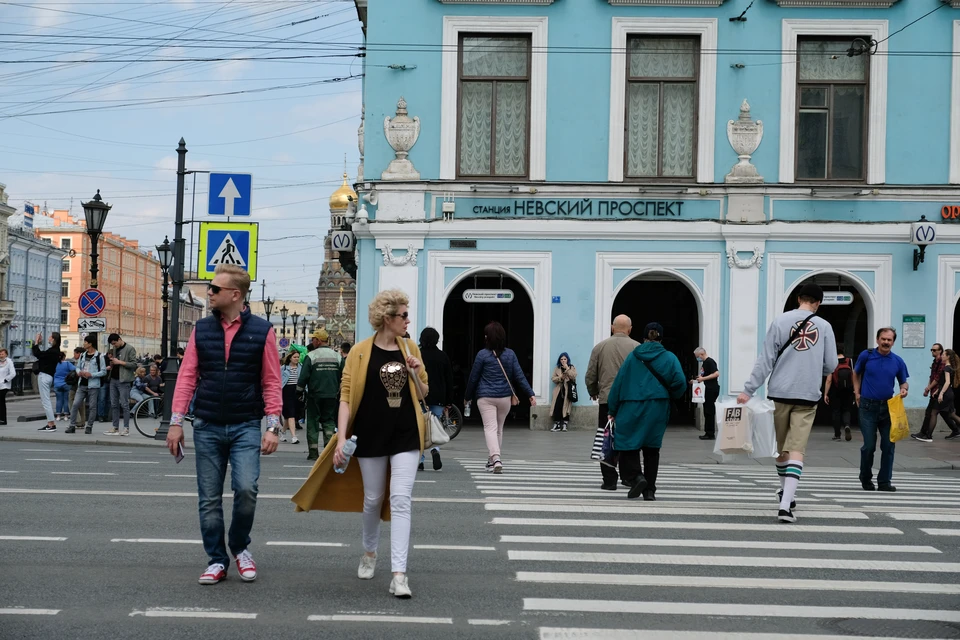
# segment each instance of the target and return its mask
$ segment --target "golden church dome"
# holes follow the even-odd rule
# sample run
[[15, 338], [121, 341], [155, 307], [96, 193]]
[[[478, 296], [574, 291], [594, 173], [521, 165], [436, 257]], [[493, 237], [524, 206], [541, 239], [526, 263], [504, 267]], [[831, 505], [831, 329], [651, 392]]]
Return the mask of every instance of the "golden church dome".
[[346, 211], [352, 198], [353, 203], [357, 203], [357, 193], [348, 185], [348, 176], [344, 172], [342, 185], [332, 194], [329, 200], [329, 206], [331, 211]]

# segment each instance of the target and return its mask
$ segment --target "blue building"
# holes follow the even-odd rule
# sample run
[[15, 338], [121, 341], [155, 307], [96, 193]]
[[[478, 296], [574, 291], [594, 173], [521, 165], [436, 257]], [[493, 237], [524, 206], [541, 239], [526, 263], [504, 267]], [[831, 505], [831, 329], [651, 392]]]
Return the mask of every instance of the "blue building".
[[[793, 290], [812, 279], [830, 293], [821, 310], [850, 354], [873, 345], [876, 329], [892, 325], [913, 377], [908, 406], [921, 407], [933, 341], [960, 346], [960, 254], [960, 2], [933, 0], [556, 0], [356, 0], [366, 39], [364, 101], [357, 219], [358, 307], [380, 290], [397, 286], [412, 295], [412, 335], [429, 325], [440, 330], [444, 349], [465, 369], [481, 345], [483, 325], [493, 318], [502, 321], [540, 400], [551, 397], [550, 375], [560, 352], [567, 351], [583, 373], [592, 345], [608, 335], [612, 316], [627, 312], [637, 332], [650, 319], [666, 326], [666, 343], [693, 376], [695, 347], [702, 346], [720, 363], [722, 393], [737, 394], [747, 379], [770, 320], [793, 304]], [[585, 420], [591, 403], [581, 392], [580, 417]], [[358, 340], [371, 334], [366, 322], [358, 322]]]
[[[7, 276], [5, 297], [13, 302], [15, 312], [12, 322], [6, 327], [4, 344], [9, 348], [11, 357], [17, 362], [34, 360], [31, 351], [37, 333], [42, 334], [45, 341], [52, 332], [61, 330], [62, 317], [61, 302], [63, 280], [62, 275], [62, 261], [68, 252], [53, 246], [50, 242], [37, 238], [32, 229], [27, 229], [15, 224], [8, 229], [9, 268]], [[72, 349], [75, 345], [64, 342], [61, 347], [72, 357]]]

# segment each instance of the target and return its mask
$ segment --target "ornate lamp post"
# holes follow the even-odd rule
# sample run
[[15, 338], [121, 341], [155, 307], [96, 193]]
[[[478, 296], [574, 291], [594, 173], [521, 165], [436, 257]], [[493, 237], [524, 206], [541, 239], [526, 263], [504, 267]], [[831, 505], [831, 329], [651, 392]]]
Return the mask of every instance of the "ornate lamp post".
[[272, 301], [269, 297], [263, 302], [264, 310], [266, 317], [267, 321], [270, 322], [271, 314], [274, 305], [274, 301]]
[[279, 310], [282, 321], [282, 337], [285, 337], [285, 329], [288, 310], [285, 305]]
[[297, 328], [298, 320], [301, 315], [294, 311], [291, 315], [293, 326], [293, 339], [295, 342], [297, 335]]
[[162, 274], [162, 325], [161, 348], [161, 355], [165, 360], [168, 356], [168, 303], [169, 299], [168, 290], [168, 283], [169, 272], [174, 262], [174, 252], [172, 247], [169, 242], [166, 236], [164, 242], [156, 247], [157, 254]]
[[98, 241], [103, 229], [111, 205], [104, 203], [101, 198], [99, 188], [96, 194], [89, 202], [81, 203], [84, 210], [86, 225], [86, 231], [91, 240], [91, 265], [90, 269], [91, 275], [90, 287], [96, 289], [98, 285], [98, 261], [99, 253]]

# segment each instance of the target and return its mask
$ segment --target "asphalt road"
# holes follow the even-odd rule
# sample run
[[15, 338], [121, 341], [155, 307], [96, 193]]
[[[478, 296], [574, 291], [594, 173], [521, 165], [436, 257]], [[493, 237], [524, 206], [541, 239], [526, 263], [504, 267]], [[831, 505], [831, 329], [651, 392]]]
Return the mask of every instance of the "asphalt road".
[[600, 492], [596, 466], [589, 463], [509, 461], [502, 477], [484, 473], [482, 457], [454, 441], [445, 453], [443, 471], [418, 474], [408, 578], [415, 597], [404, 602], [389, 595], [389, 524], [383, 527], [378, 574], [371, 582], [355, 578], [360, 554], [360, 514], [295, 513], [289, 499], [309, 470], [301, 453], [280, 453], [262, 459], [259, 503], [251, 548], [261, 576], [253, 584], [241, 583], [233, 566], [228, 581], [211, 587], [196, 584], [207, 560], [200, 545], [192, 455], [178, 466], [165, 451], [140, 447], [0, 442], [0, 638], [136, 638], [140, 640], [183, 638], [491, 638], [591, 639], [817, 637], [960, 638], [960, 475], [955, 471], [897, 474], [898, 494], [861, 492], [854, 469], [805, 468], [794, 526], [776, 523], [776, 475], [759, 466], [673, 464], [662, 467], [657, 503], [626, 501], [626, 491]]

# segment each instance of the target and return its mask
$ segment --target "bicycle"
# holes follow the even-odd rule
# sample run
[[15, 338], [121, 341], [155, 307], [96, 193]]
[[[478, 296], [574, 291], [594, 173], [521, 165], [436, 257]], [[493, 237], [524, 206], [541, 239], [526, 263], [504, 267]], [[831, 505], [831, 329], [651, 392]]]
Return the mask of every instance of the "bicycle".
[[459, 433], [462, 427], [463, 421], [463, 417], [459, 408], [455, 405], [449, 405], [441, 418], [441, 422], [450, 439], [453, 440]]
[[159, 423], [163, 414], [163, 400], [162, 396], [150, 396], [136, 404], [132, 410], [134, 421], [134, 426], [141, 435], [154, 440], [159, 427]]

